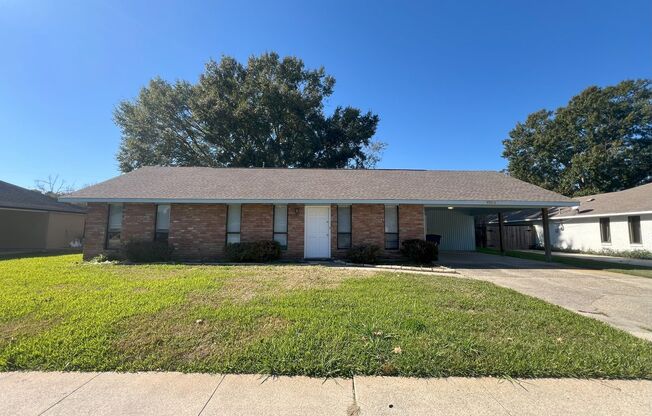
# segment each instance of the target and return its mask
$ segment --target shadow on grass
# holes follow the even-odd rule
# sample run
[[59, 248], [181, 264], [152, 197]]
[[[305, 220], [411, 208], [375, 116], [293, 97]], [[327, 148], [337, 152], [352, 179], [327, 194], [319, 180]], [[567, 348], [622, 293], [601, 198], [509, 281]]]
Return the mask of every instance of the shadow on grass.
[[31, 250], [17, 251], [19, 250], [4, 251], [0, 250], [0, 261], [24, 258], [28, 258], [47, 257], [64, 255], [71, 254], [80, 254], [82, 253], [81, 249], [60, 249], [58, 250]]

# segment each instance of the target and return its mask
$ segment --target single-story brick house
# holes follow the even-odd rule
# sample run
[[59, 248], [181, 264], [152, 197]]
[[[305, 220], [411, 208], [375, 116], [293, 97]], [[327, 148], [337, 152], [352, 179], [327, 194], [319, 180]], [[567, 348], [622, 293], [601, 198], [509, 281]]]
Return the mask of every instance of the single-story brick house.
[[480, 171], [376, 170], [176, 167], [144, 167], [68, 195], [61, 200], [88, 203], [84, 251], [85, 259], [117, 249], [128, 240], [164, 240], [174, 247], [174, 256], [184, 260], [219, 260], [227, 243], [275, 239], [282, 245], [284, 259], [341, 258], [352, 245], [369, 244], [379, 245], [387, 257], [397, 257], [402, 240], [418, 238], [425, 239], [432, 235], [442, 235], [440, 249], [445, 250], [475, 250], [474, 214], [528, 208], [546, 208], [577, 205], [576, 201], [498, 172]]

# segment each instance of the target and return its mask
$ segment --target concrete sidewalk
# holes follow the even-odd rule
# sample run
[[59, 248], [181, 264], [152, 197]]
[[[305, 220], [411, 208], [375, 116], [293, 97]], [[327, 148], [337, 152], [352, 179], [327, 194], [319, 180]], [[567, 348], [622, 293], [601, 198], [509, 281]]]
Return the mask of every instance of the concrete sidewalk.
[[652, 415], [652, 381], [622, 381], [555, 379], [542, 379], [513, 381], [491, 378], [458, 378], [424, 379], [369, 377], [356, 377], [352, 379], [318, 379], [302, 377], [267, 378], [256, 375], [222, 375], [163, 373], [94, 373], [15, 372], [0, 374], [0, 415], [262, 415], [543, 415]]

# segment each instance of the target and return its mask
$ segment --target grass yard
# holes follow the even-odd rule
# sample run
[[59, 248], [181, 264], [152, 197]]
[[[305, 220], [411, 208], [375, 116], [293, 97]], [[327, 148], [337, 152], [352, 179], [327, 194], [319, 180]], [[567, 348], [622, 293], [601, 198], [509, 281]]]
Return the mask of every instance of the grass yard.
[[[576, 267], [593, 269], [619, 273], [632, 275], [642, 277], [652, 278], [652, 268], [635, 265], [619, 264], [611, 262], [599, 261], [590, 259], [567, 257], [569, 256], [558, 256], [553, 253], [551, 258], [555, 262], [570, 265]], [[519, 251], [506, 251], [505, 255], [518, 258], [533, 260], [545, 261], [545, 254]], [[477, 251], [482, 253], [500, 255], [499, 250], [490, 248], [478, 248]]]
[[175, 370], [193, 372], [257, 373], [322, 376], [347, 376], [358, 374], [417, 376], [467, 376], [652, 378], [652, 344], [601, 323], [490, 283], [453, 277], [345, 270], [318, 266], [237, 266], [144, 265], [140, 266], [83, 264], [79, 254], [0, 260], [0, 370]]

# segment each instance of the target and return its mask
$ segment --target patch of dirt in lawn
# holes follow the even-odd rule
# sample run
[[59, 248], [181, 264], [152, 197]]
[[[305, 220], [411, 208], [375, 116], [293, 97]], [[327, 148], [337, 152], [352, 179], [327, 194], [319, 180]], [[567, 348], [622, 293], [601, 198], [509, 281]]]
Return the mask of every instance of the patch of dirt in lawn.
[[376, 273], [361, 273], [354, 271], [315, 266], [252, 266], [235, 269], [226, 277], [215, 276], [220, 282], [219, 288], [190, 293], [183, 304], [167, 308], [154, 314], [134, 316], [118, 324], [114, 331], [113, 347], [128, 362], [147, 362], [165, 367], [165, 363], [188, 363], [209, 362], [245, 349], [250, 346], [287, 329], [292, 323], [280, 317], [254, 313], [241, 315], [237, 308], [248, 308], [247, 304], [260, 298], [282, 296], [291, 291], [317, 289], [336, 289], [345, 279], [372, 276]]
[[8, 322], [0, 322], [0, 350], [8, 346], [13, 342], [17, 342], [22, 338], [28, 338], [39, 334], [48, 330], [58, 324], [62, 320], [59, 318], [55, 318], [49, 319], [36, 317], [32, 314], [28, 314], [22, 317], [14, 319]]
[[189, 300], [193, 303], [202, 303], [206, 305], [216, 306], [225, 301], [236, 303], [245, 303], [261, 296], [280, 294], [295, 290], [324, 289], [335, 289], [345, 280], [351, 278], [372, 277], [376, 273], [362, 273], [352, 270], [318, 266], [250, 266], [232, 277], [225, 279], [224, 284], [220, 289], [211, 293], [203, 292], [190, 295]]
[[188, 307], [182, 306], [167, 309], [153, 315], [133, 317], [119, 325], [116, 331], [117, 335], [113, 343], [113, 348], [118, 351], [129, 361], [141, 361], [172, 362], [176, 365], [182, 363], [195, 363], [219, 358], [232, 352], [243, 349], [252, 344], [289, 327], [289, 322], [279, 317], [267, 316], [254, 318], [244, 321], [237, 318], [220, 318], [216, 317], [198, 318], [197, 312], [190, 311]]

